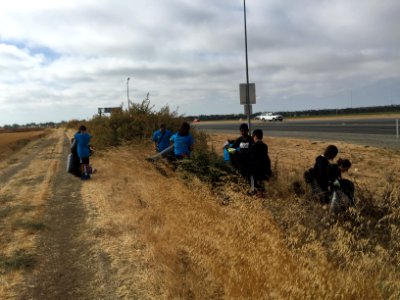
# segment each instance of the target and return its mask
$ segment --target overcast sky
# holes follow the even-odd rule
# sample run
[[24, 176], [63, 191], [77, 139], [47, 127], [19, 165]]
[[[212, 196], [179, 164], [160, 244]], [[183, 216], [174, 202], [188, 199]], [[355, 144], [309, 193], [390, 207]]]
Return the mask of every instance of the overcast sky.
[[[166, 104], [185, 115], [238, 113], [244, 110], [239, 103], [239, 83], [246, 81], [245, 64], [243, 12], [243, 0], [47, 0], [1, 0], [0, 17], [0, 125], [18, 123], [68, 120], [74, 118], [88, 118], [94, 115], [99, 107], [118, 106], [127, 102], [127, 80], [129, 76], [130, 99], [136, 102], [141, 101], [149, 92], [151, 102], [158, 108]], [[279, 111], [400, 104], [400, 0], [247, 0], [247, 22], [249, 69], [250, 82], [256, 82], [257, 103], [252, 111]]]

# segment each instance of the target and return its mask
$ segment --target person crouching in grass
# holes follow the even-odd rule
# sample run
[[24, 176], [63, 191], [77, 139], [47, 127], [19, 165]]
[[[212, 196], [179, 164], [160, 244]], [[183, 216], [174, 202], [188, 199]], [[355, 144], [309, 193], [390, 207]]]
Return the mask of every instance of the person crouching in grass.
[[79, 132], [75, 134], [75, 136], [74, 137], [77, 143], [77, 151], [80, 162], [81, 170], [81, 179], [85, 180], [86, 179], [90, 179], [89, 168], [89, 161], [90, 151], [89, 144], [91, 139], [91, 135], [88, 134], [85, 126], [81, 125], [79, 128]]
[[170, 140], [174, 147], [174, 158], [172, 159], [177, 159], [179, 160], [185, 158], [190, 158], [190, 154], [193, 150], [194, 140], [191, 134], [190, 133], [190, 126], [187, 122], [183, 122], [178, 132], [173, 135]]
[[250, 167], [250, 171], [251, 173], [250, 178], [251, 192], [252, 194], [256, 193], [258, 197], [262, 198], [265, 197], [265, 181], [269, 179], [272, 175], [271, 166], [271, 162], [268, 153], [268, 146], [262, 141], [263, 137], [263, 131], [260, 129], [255, 129], [252, 136], [254, 143], [249, 149]]

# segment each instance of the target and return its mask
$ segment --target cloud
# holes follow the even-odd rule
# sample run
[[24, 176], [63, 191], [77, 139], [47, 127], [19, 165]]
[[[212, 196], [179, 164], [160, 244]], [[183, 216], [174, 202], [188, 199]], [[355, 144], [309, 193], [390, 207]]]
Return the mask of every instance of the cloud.
[[[39, 1], [17, 0], [3, 3], [0, 17], [0, 124], [44, 120], [48, 121], [92, 116], [99, 107], [126, 104], [126, 78], [131, 77], [129, 84], [131, 98], [138, 102], [150, 91], [150, 99], [159, 107], [168, 104], [187, 114], [206, 114], [240, 112], [238, 84], [245, 81], [243, 1], [155, 0], [128, 1], [124, 0], [79, 0]], [[341, 100], [352, 90], [356, 106], [387, 104], [400, 98], [399, 83], [400, 55], [398, 51], [400, 40], [400, 22], [397, 16], [400, 4], [395, 0], [379, 1], [344, 0], [322, 1], [307, 0], [269, 1], [256, 0], [247, 3], [247, 20], [250, 80], [257, 84], [257, 103], [253, 110], [287, 110], [346, 106], [349, 102]], [[390, 97], [380, 97], [385, 90], [390, 90]]]

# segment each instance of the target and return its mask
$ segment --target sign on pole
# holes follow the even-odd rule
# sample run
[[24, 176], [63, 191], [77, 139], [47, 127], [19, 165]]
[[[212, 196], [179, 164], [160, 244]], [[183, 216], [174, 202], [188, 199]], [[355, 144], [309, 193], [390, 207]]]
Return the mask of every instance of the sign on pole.
[[[244, 105], [245, 103], [246, 105], [247, 91], [247, 85], [246, 83], [242, 83], [239, 85], [240, 89], [240, 104]], [[256, 98], [255, 83], [249, 83], [249, 104], [256, 104]]]
[[244, 104], [244, 114], [247, 115], [252, 115], [253, 111], [252, 113], [252, 104]]

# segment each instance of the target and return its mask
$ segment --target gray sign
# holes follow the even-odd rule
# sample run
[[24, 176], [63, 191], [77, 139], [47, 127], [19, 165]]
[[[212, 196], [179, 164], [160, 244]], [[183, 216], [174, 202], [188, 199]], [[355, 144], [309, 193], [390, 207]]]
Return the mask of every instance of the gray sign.
[[[242, 83], [239, 85], [240, 91], [240, 104], [244, 105], [245, 103], [246, 105], [247, 89], [247, 85], [246, 83]], [[249, 83], [249, 104], [256, 104], [256, 98], [255, 83]]]
[[252, 113], [252, 104], [244, 104], [244, 114], [247, 115], [252, 115], [253, 111]]

